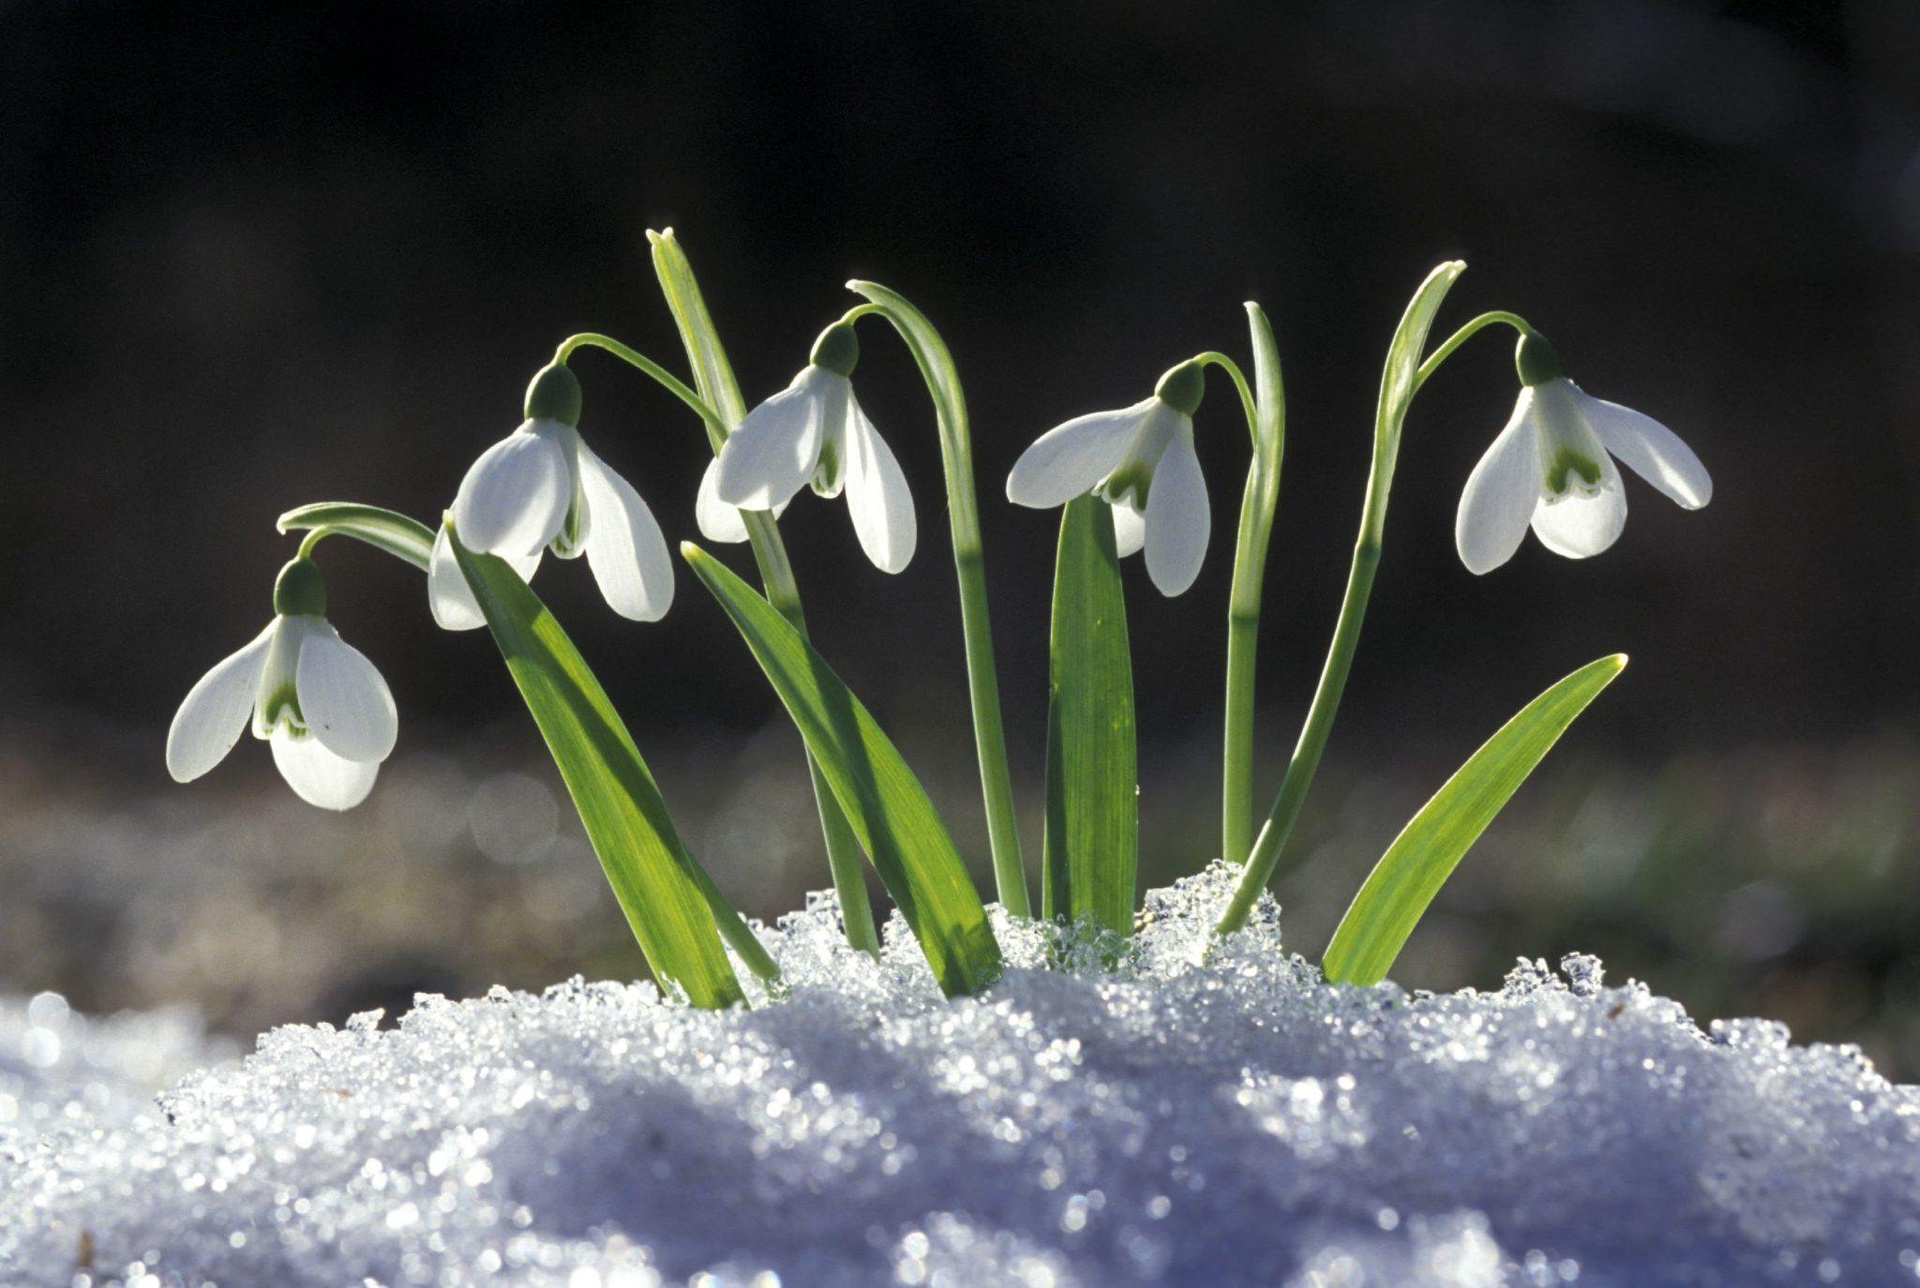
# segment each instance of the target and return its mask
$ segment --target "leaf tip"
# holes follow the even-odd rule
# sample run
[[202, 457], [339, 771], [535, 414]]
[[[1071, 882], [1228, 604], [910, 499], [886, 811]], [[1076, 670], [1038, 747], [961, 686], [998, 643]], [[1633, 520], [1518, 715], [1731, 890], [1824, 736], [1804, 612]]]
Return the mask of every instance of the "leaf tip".
[[691, 563], [697, 563], [702, 559], [707, 557], [705, 551], [694, 542], [687, 540], [681, 542], [679, 547], [682, 558]]

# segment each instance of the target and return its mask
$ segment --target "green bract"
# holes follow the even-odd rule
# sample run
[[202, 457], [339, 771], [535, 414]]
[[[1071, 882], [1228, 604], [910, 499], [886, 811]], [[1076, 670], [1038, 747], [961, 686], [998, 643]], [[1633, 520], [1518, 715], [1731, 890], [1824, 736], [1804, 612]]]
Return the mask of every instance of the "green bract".
[[[801, 735], [847, 941], [864, 952], [881, 947], [862, 874], [864, 851], [948, 996], [987, 990], [1002, 971], [992, 920], [944, 821], [897, 749], [809, 640], [796, 578], [777, 525], [786, 500], [803, 488], [846, 497], [863, 550], [886, 573], [905, 569], [917, 536], [910, 482], [851, 394], [863, 317], [887, 321], [915, 361], [933, 406], [960, 603], [974, 740], [996, 893], [1008, 916], [1031, 917], [992, 641], [968, 410], [953, 355], [927, 317], [894, 291], [867, 281], [847, 284], [864, 300], [827, 325], [793, 385], [749, 411], [684, 250], [668, 230], [649, 234], [657, 276], [691, 368], [691, 384], [623, 342], [594, 332], [568, 336], [528, 386], [524, 425], [482, 455], [462, 482], [452, 518], [437, 530], [378, 506], [323, 502], [282, 514], [279, 529], [306, 534], [275, 588], [276, 623], [197, 684], [169, 735], [169, 769], [184, 782], [217, 765], [250, 715], [297, 792], [333, 809], [358, 803], [394, 743], [394, 710], [383, 680], [325, 624], [326, 586], [312, 558], [327, 536], [348, 535], [428, 573], [434, 619], [448, 629], [488, 627], [556, 762], [614, 892], [655, 975], [694, 1006], [721, 1007], [747, 999], [727, 950], [771, 991], [782, 987], [778, 966], [684, 844], [636, 743], [577, 650], [527, 584], [544, 555], [586, 555], [610, 607], [635, 621], [666, 614], [672, 564], [652, 510], [580, 440], [581, 386], [568, 360], [583, 349], [602, 349], [655, 381], [697, 420], [712, 455], [694, 510], [710, 541], [749, 543], [760, 590], [691, 543], [681, 553], [731, 622]], [[1439, 264], [1417, 290], [1389, 342], [1371, 431], [1372, 457], [1349, 576], [1317, 688], [1263, 826], [1253, 835], [1255, 654], [1287, 426], [1279, 350], [1263, 310], [1247, 303], [1253, 380], [1227, 354], [1209, 350], [1167, 369], [1146, 400], [1065, 421], [1033, 442], [1007, 479], [1009, 500], [1061, 512], [1052, 601], [1040, 917], [1093, 928], [1109, 948], [1132, 933], [1139, 827], [1135, 692], [1121, 559], [1144, 549], [1151, 581], [1166, 596], [1185, 592], [1202, 572], [1212, 514], [1193, 436], [1210, 366], [1232, 379], [1251, 444], [1228, 597], [1220, 852], [1244, 871], [1217, 931], [1233, 934], [1281, 864], [1346, 689], [1383, 546], [1388, 502], [1407, 420], [1419, 391], [1451, 354], [1488, 325], [1514, 329], [1522, 392], [1513, 418], [1464, 491], [1456, 539], [1468, 569], [1483, 573], [1511, 558], [1529, 522], [1547, 548], [1579, 558], [1607, 547], [1624, 513], [1614, 456], [1688, 509], [1707, 504], [1712, 482], [1686, 445], [1656, 421], [1579, 392], [1546, 342], [1516, 313], [1483, 312], [1430, 350], [1429, 332], [1464, 264]], [[1445, 879], [1558, 738], [1625, 664], [1616, 654], [1579, 669], [1533, 701], [1492, 737], [1408, 824], [1355, 895], [1325, 957], [1329, 979], [1367, 985], [1382, 979]]]

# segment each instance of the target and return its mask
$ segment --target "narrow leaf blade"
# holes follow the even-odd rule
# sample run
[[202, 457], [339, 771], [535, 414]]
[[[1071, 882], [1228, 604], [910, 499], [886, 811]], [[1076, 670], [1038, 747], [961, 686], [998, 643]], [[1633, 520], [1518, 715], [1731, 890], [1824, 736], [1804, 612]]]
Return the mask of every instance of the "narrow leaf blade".
[[916, 936], [943, 991], [949, 996], [976, 993], [1000, 975], [1000, 953], [981, 901], [948, 834], [917, 778], [866, 710], [796, 629], [742, 580], [690, 542], [682, 547], [683, 556], [729, 615], [787, 709], [846, 814], [861, 845]]
[[547, 743], [616, 896], [655, 975], [680, 987], [693, 1005], [716, 1009], [744, 1000], [702, 892], [697, 865], [678, 836], [653, 777], [603, 690], [551, 613], [502, 559], [466, 550], [456, 538], [452, 547], [513, 677]]
[[1075, 920], [1088, 915], [1123, 936], [1131, 932], [1138, 845], [1136, 736], [1133, 686], [1125, 605], [1110, 507], [1089, 494], [1064, 507], [1056, 565], [1050, 656], [1051, 683], [1046, 778], [1046, 820], [1043, 856], [1043, 917]]
[[1381, 386], [1381, 424], [1397, 434], [1417, 386], [1417, 375], [1432, 324], [1451, 287], [1466, 267], [1464, 260], [1442, 262], [1432, 270], [1411, 299], [1390, 343]]
[[1624, 654], [1598, 659], [1561, 680], [1522, 709], [1467, 761], [1407, 825], [1380, 860], [1343, 917], [1322, 965], [1328, 980], [1366, 985], [1382, 980], [1434, 896], [1473, 843], [1574, 720], [1625, 666]]

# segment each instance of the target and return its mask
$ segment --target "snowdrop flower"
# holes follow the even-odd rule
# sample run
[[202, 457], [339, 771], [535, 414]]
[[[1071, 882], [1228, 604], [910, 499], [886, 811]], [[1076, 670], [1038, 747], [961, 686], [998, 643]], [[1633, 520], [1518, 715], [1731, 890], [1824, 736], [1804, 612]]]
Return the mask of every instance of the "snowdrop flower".
[[1515, 353], [1523, 386], [1510, 421], [1475, 467], [1462, 494], [1456, 522], [1456, 546], [1467, 569], [1482, 575], [1510, 560], [1530, 526], [1546, 548], [1570, 558], [1587, 558], [1610, 548], [1622, 530], [1628, 509], [1616, 458], [1685, 509], [1703, 508], [1711, 498], [1711, 478], [1695, 454], [1669, 429], [1645, 415], [1586, 394], [1568, 378], [1555, 350], [1537, 333], [1523, 333]]
[[809, 364], [786, 389], [753, 408], [726, 440], [711, 470], [713, 504], [699, 506], [703, 532], [731, 531], [720, 511], [723, 507], [778, 512], [809, 482], [817, 495], [831, 499], [844, 491], [859, 543], [875, 566], [891, 574], [906, 568], [918, 542], [913, 501], [900, 465], [858, 404], [849, 378], [859, 358], [858, 342], [852, 324], [838, 321], [821, 334], [813, 347]]
[[1014, 503], [1036, 508], [1056, 507], [1092, 492], [1111, 505], [1119, 555], [1124, 557], [1145, 549], [1149, 576], [1164, 596], [1178, 596], [1190, 587], [1201, 568], [1210, 532], [1210, 504], [1194, 445], [1192, 417], [1205, 390], [1202, 364], [1190, 360], [1171, 369], [1160, 379], [1153, 396], [1130, 407], [1078, 417], [1049, 430], [1026, 449], [1009, 475], [1006, 494]]
[[397, 712], [386, 682], [364, 655], [345, 643], [325, 617], [325, 586], [316, 565], [298, 557], [282, 570], [274, 592], [275, 618], [253, 641], [215, 666], [189, 691], [170, 727], [165, 757], [173, 779], [184, 783], [200, 777], [225, 758], [250, 720], [255, 738], [269, 740], [276, 765], [294, 793], [315, 806], [346, 811], [364, 800], [397, 737]]
[[[531, 579], [546, 548], [565, 560], [585, 554], [597, 585], [613, 611], [630, 619], [649, 622], [665, 615], [673, 595], [673, 563], [660, 526], [636, 490], [588, 449], [576, 429], [582, 402], [578, 381], [564, 364], [555, 363], [537, 373], [527, 391], [525, 423], [476, 459], [461, 483], [451, 510], [462, 541], [469, 549], [501, 556], [525, 579]], [[484, 626], [484, 618], [458, 567], [444, 526], [435, 542], [429, 566], [429, 601], [437, 623], [451, 631]]]

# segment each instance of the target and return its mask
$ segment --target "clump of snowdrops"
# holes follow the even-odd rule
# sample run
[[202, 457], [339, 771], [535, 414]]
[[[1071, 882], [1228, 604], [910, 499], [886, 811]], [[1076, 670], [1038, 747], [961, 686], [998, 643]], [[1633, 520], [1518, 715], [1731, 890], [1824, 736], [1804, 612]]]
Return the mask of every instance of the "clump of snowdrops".
[[[663, 619], [675, 596], [675, 558], [649, 504], [587, 444], [573, 359], [585, 347], [610, 352], [665, 387], [704, 429], [713, 457], [696, 497], [696, 522], [707, 541], [749, 545], [760, 589], [690, 541], [678, 553], [732, 622], [801, 734], [846, 938], [862, 952], [880, 946], [860, 864], [872, 863], [948, 996], [978, 992], [998, 978], [1001, 956], [981, 896], [927, 794], [885, 733], [809, 642], [797, 583], [777, 525], [801, 489], [844, 500], [862, 550], [883, 573], [905, 569], [919, 545], [914, 494], [892, 451], [862, 410], [854, 388], [861, 322], [885, 323], [914, 357], [934, 406], [960, 600], [974, 733], [997, 899], [1013, 917], [1036, 916], [1018, 837], [994, 660], [968, 412], [953, 359], [935, 327], [899, 294], [870, 281], [847, 284], [863, 300], [825, 328], [789, 387], [748, 409], [686, 257], [671, 231], [650, 234], [655, 267], [691, 366], [692, 384], [620, 341], [593, 332], [568, 337], [528, 386], [523, 424], [475, 459], [436, 526], [372, 505], [325, 502], [288, 511], [278, 528], [306, 534], [273, 588], [273, 619], [253, 641], [215, 666], [187, 695], [168, 734], [167, 766], [183, 782], [212, 770], [250, 724], [295, 792], [320, 808], [348, 809], [365, 799], [397, 737], [397, 708], [379, 671], [330, 626], [316, 548], [331, 535], [353, 536], [421, 569], [433, 618], [446, 630], [489, 629], [553, 756], [619, 902], [657, 978], [693, 1005], [715, 1008], [745, 1001], [727, 951], [775, 989], [779, 967], [684, 843], [636, 743], [577, 650], [529, 586], [545, 557], [584, 558], [610, 609], [640, 623]], [[1665, 426], [1575, 386], [1553, 347], [1518, 314], [1483, 312], [1429, 351], [1429, 330], [1464, 263], [1438, 265], [1416, 291], [1389, 343], [1372, 432], [1374, 447], [1351, 569], [1324, 666], [1295, 749], [1262, 822], [1254, 812], [1255, 652], [1269, 539], [1281, 478], [1286, 419], [1278, 346], [1260, 306], [1247, 303], [1252, 375], [1219, 350], [1178, 361], [1130, 406], [1078, 417], [1041, 434], [1012, 465], [1005, 492], [1016, 505], [1061, 509], [1050, 635], [1050, 692], [1039, 918], [1111, 941], [1133, 930], [1138, 833], [1134, 688], [1119, 560], [1142, 550], [1153, 587], [1171, 597], [1191, 587], [1209, 550], [1210, 504], [1193, 439], [1210, 372], [1225, 375], [1249, 435], [1251, 457], [1236, 531], [1227, 631], [1220, 851], [1242, 874], [1216, 933], [1239, 930], [1279, 865], [1340, 707], [1378, 563], [1402, 430], [1418, 392], [1460, 346], [1489, 326], [1514, 331], [1519, 391], [1511, 417], [1464, 484], [1455, 530], [1461, 561], [1477, 575], [1504, 565], [1531, 529], [1547, 549], [1574, 559], [1600, 554], [1620, 536], [1627, 511], [1619, 461], [1686, 509], [1706, 505], [1712, 485], [1698, 458]], [[1367, 984], [1382, 979], [1439, 886], [1555, 741], [1626, 663], [1618, 654], [1582, 666], [1538, 696], [1493, 735], [1408, 823], [1356, 894], [1323, 959], [1329, 979]]]

